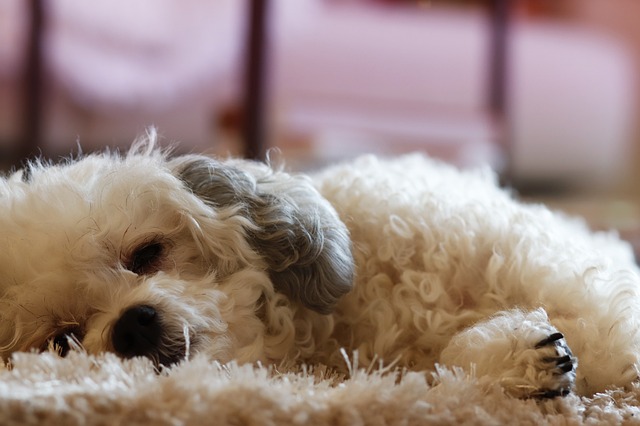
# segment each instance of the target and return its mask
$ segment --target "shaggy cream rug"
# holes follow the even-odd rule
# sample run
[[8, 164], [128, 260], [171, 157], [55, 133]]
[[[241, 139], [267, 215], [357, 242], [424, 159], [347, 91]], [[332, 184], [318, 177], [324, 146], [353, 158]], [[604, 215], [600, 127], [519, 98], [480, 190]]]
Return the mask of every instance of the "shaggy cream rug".
[[146, 359], [122, 360], [108, 354], [96, 357], [72, 352], [64, 359], [49, 353], [39, 354], [18, 353], [14, 356], [11, 367], [0, 369], [0, 424], [111, 425], [115, 424], [146, 425], [210, 424], [215, 425], [325, 425], [502, 424], [607, 424], [640, 423], [640, 386], [625, 390], [613, 390], [587, 398], [573, 395], [548, 401], [520, 400], [507, 397], [499, 387], [459, 372], [442, 369], [433, 374], [353, 370], [346, 377], [317, 366], [286, 373], [273, 368], [219, 364], [200, 357], [158, 374]]

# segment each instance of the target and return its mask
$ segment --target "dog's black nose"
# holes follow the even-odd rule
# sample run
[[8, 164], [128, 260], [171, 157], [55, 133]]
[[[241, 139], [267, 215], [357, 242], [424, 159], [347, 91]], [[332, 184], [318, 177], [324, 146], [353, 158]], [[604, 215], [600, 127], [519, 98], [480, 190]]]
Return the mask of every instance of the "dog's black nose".
[[126, 358], [138, 356], [148, 356], [156, 353], [162, 337], [162, 327], [159, 320], [159, 316], [153, 307], [146, 305], [139, 305], [127, 309], [116, 322], [113, 328], [112, 335], [112, 343], [115, 350], [118, 354]]

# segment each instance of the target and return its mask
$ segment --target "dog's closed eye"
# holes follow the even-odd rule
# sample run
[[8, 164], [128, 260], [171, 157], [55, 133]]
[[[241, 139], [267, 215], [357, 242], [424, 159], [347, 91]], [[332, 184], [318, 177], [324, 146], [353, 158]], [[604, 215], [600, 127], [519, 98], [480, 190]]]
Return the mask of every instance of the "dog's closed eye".
[[136, 274], [141, 275], [149, 274], [158, 271], [165, 251], [163, 244], [157, 241], [151, 241], [138, 246], [133, 252], [126, 263], [126, 268], [130, 271]]

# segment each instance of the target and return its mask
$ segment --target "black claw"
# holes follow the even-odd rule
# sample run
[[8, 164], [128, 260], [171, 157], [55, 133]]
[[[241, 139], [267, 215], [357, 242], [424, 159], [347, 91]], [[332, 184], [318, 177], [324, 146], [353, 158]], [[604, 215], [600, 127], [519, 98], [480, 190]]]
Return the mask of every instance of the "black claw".
[[558, 357], [548, 357], [542, 358], [542, 361], [546, 363], [554, 363], [558, 365], [563, 364], [564, 364], [571, 361], [571, 356], [567, 355], [566, 356]]
[[556, 397], [561, 396], [562, 392], [558, 390], [545, 390], [547, 391], [542, 391], [537, 395], [536, 396], [541, 399], [551, 399]]
[[573, 363], [570, 361], [568, 362], [563, 364], [559, 364], [558, 367], [559, 370], [562, 371], [563, 374], [572, 371], [574, 367]]
[[535, 345], [535, 348], [538, 349], [548, 345], [552, 344], [557, 341], [563, 339], [564, 337], [562, 333], [557, 332], [552, 334], [546, 338], [542, 340]]
[[541, 390], [540, 393], [536, 394], [535, 397], [539, 399], [550, 399], [558, 397], [565, 397], [569, 395], [570, 391], [569, 389], [560, 389], [556, 390]]
[[562, 372], [561, 374], [567, 373], [573, 370], [574, 366], [572, 358], [569, 354], [561, 357], [546, 357], [542, 359], [543, 362], [548, 363], [552, 363], [556, 364], [556, 368]]

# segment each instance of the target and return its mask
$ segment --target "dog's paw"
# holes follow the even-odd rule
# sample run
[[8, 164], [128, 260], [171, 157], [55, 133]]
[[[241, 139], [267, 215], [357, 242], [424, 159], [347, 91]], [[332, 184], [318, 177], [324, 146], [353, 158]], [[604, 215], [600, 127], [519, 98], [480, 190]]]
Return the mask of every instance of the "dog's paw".
[[566, 396], [570, 393], [574, 386], [576, 376], [577, 360], [573, 355], [562, 334], [550, 324], [544, 310], [525, 312], [517, 310], [504, 312], [486, 321], [481, 322], [457, 334], [443, 351], [440, 359], [441, 363], [450, 366], [459, 366], [475, 370], [477, 377], [501, 384], [507, 394], [521, 398], [534, 398], [543, 399]]
[[538, 365], [533, 368], [546, 373], [540, 375], [546, 378], [541, 381], [540, 387], [531, 393], [530, 396], [542, 399], [552, 398], [560, 396], [565, 396], [569, 394], [574, 386], [575, 382], [577, 362], [565, 340], [561, 332], [555, 332], [536, 343], [534, 347], [538, 354]]

